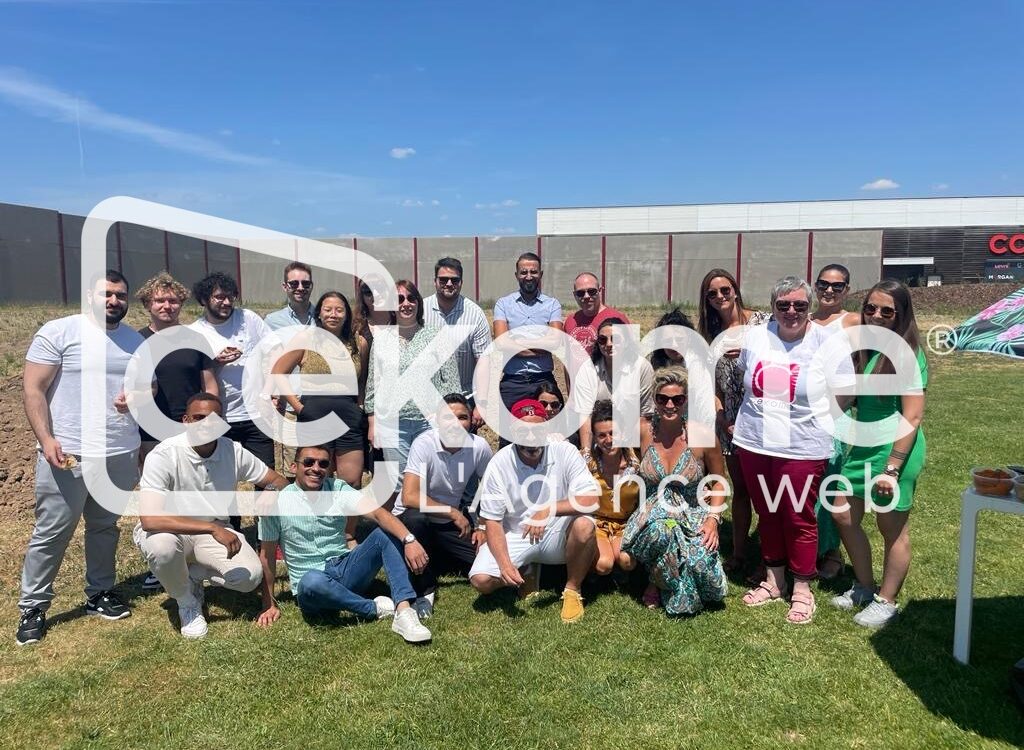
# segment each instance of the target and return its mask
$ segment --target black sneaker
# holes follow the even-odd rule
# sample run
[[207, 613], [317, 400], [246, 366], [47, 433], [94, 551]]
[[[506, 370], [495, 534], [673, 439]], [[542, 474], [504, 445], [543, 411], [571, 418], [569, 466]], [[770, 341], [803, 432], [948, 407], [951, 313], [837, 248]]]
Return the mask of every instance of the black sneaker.
[[106, 591], [98, 594], [89, 599], [84, 606], [86, 615], [102, 617], [109, 620], [117, 620], [129, 617], [132, 611], [111, 591]]
[[16, 642], [18, 646], [26, 645], [38, 642], [44, 637], [46, 628], [45, 615], [39, 608], [31, 608], [22, 610], [16, 635]]
[[141, 587], [144, 592], [153, 592], [161, 590], [163, 588], [161, 583], [158, 578], [154, 575], [152, 571], [148, 571]]

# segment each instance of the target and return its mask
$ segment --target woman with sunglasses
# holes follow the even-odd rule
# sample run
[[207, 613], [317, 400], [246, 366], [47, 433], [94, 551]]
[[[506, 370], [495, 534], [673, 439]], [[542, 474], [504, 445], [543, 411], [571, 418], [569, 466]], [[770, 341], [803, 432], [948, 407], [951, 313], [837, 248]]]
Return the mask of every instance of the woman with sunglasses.
[[[655, 371], [664, 367], [671, 366], [686, 367], [683, 353], [670, 348], [655, 349], [649, 356], [650, 364]], [[655, 329], [666, 326], [678, 326], [692, 330], [696, 330], [689, 317], [677, 306], [661, 316], [655, 325]]]
[[601, 576], [610, 575], [616, 566], [625, 571], [634, 570], [636, 563], [630, 555], [621, 551], [621, 544], [626, 522], [638, 506], [640, 497], [640, 484], [637, 480], [639, 457], [634, 449], [617, 447], [613, 444], [615, 434], [611, 401], [603, 400], [596, 402], [590, 421], [594, 442], [589, 451], [584, 451], [582, 455], [601, 492], [598, 509], [594, 514], [596, 529], [597, 555], [594, 564], [594, 572]]
[[[849, 590], [831, 601], [836, 606], [845, 610], [868, 605], [852, 619], [864, 627], [879, 628], [887, 624], [899, 614], [896, 602], [910, 566], [909, 514], [918, 477], [925, 463], [926, 441], [921, 427], [924, 411], [928, 369], [915, 318], [910, 293], [904, 285], [894, 280], [884, 280], [873, 287], [866, 296], [859, 319], [863, 325], [884, 327], [902, 338], [916, 357], [920, 382], [911, 383], [901, 395], [860, 395], [856, 397], [857, 417], [860, 422], [877, 422], [892, 435], [896, 425], [885, 425], [883, 420], [891, 423], [897, 414], [912, 427], [907, 435], [878, 446], [852, 446], [841, 472], [853, 488], [852, 497], [837, 497], [832, 504], [842, 508], [848, 500], [849, 510], [833, 514], [854, 569], [856, 584]], [[861, 526], [868, 490], [876, 507], [875, 518], [884, 543], [884, 558], [881, 587], [876, 593], [869, 540]], [[871, 374], [896, 372], [892, 362], [877, 352], [860, 351], [857, 358], [857, 372]], [[865, 486], [866, 476], [882, 478], [872, 487]]]
[[[329, 291], [321, 295], [314, 308], [314, 318], [317, 326], [336, 337], [338, 344], [330, 347], [316, 346], [311, 338], [306, 342], [300, 340], [295, 343], [304, 347], [288, 351], [279, 358], [272, 368], [272, 374], [284, 377], [299, 367], [300, 376], [337, 374], [345, 371], [343, 360], [350, 360], [357, 376], [358, 393], [348, 395], [328, 394], [333, 386], [314, 384], [303, 379], [301, 398], [289, 393], [283, 396], [292, 408], [299, 423], [315, 421], [333, 413], [348, 427], [347, 433], [323, 445], [332, 451], [334, 474], [356, 489], [361, 486], [368, 426], [362, 406], [365, 389], [369, 347], [365, 338], [354, 331], [354, 321], [348, 299], [338, 291]], [[309, 338], [304, 331], [297, 336]]]
[[[549, 382], [540, 382], [532, 397], [544, 405], [546, 418], [549, 422], [558, 416], [564, 406], [563, 397], [557, 385]], [[550, 433], [548, 437], [549, 442], [567, 441], [576, 447], [580, 448], [579, 430], [567, 437], [557, 433]]]
[[743, 373], [744, 395], [735, 425], [733, 443], [758, 516], [762, 558], [767, 571], [764, 580], [742, 597], [745, 605], [755, 607], [782, 600], [787, 594], [786, 571], [788, 566], [794, 581], [787, 621], [793, 624], [811, 623], [816, 607], [809, 583], [817, 574], [817, 529], [815, 511], [819, 486], [832, 451], [832, 434], [822, 415], [827, 414], [828, 396], [820, 388], [829, 374], [830, 385], [852, 383], [854, 366], [848, 356], [833, 364], [839, 378], [828, 372], [823, 358], [814, 356], [831, 335], [809, 321], [811, 289], [805, 280], [790, 276], [777, 281], [771, 295], [773, 319], [766, 327], [750, 331], [737, 364]]
[[[619, 388], [623, 391], [622, 398], [639, 403], [641, 447], [646, 447], [651, 418], [655, 412], [653, 400], [653, 368], [645, 358], [638, 357], [628, 361], [620, 378]], [[612, 317], [606, 319], [600, 324], [591, 360], [597, 372], [596, 390], [593, 391], [594, 401], [612, 400], [613, 382], [613, 360], [617, 346], [621, 347], [626, 341], [620, 337], [628, 335], [625, 330], [615, 331], [614, 326], [623, 326], [627, 322], [620, 318]], [[579, 428], [580, 444], [583, 449], [589, 449], [593, 442], [593, 432], [589, 419]], [[591, 379], [577, 377], [579, 397], [590, 395]]]
[[377, 298], [370, 286], [362, 279], [359, 285], [359, 301], [357, 306], [356, 325], [356, 330], [371, 346], [373, 341], [373, 332], [371, 326], [388, 325], [390, 321], [390, 312], [385, 310], [376, 310]]
[[[811, 321], [830, 333], [834, 333], [859, 323], [859, 315], [844, 310], [850, 287], [850, 271], [842, 264], [828, 264], [819, 271], [814, 287], [817, 303], [816, 311], [810, 316]], [[840, 537], [829, 509], [820, 503], [816, 510], [818, 527], [818, 577], [825, 580], [832, 580], [843, 571], [844, 560], [840, 548]], [[825, 477], [841, 473], [846, 446], [837, 438], [833, 442], [833, 455], [825, 471]]]
[[[414, 390], [419, 387], [429, 394], [426, 383], [413, 383], [408, 394], [387, 394], [380, 398], [375, 392], [375, 372], [377, 368], [397, 369], [399, 375], [418, 359], [428, 357], [425, 352], [435, 337], [442, 334], [442, 328], [424, 325], [423, 299], [414, 283], [408, 280], [397, 280], [395, 284], [397, 295], [397, 311], [388, 313], [392, 327], [379, 329], [371, 345], [366, 390], [365, 407], [369, 420], [369, 438], [372, 444], [381, 444], [386, 461], [397, 462], [399, 470], [390, 504], [400, 489], [410, 447], [415, 438], [431, 426], [414, 401]], [[454, 355], [441, 362], [434, 359], [431, 369], [438, 365], [430, 382], [442, 396], [461, 392], [458, 369]], [[392, 421], [397, 412], [398, 435], [386, 434], [377, 431]], [[376, 419], [385, 414], [392, 419]]]
[[[732, 435], [737, 414], [743, 398], [742, 376], [737, 366], [737, 359], [740, 353], [739, 342], [734, 342], [717, 362], [715, 377], [716, 396], [721, 404], [716, 427], [717, 435], [727, 464], [732, 485], [732, 554], [725, 564], [727, 572], [743, 571], [746, 563], [746, 549], [752, 523], [752, 511], [749, 491], [744, 481], [741, 469], [732, 449]], [[705, 275], [701, 283], [699, 293], [698, 331], [709, 344], [720, 334], [743, 325], [757, 326], [766, 324], [771, 316], [767, 313], [746, 308], [738, 285], [733, 275], [723, 269], [713, 269]]]
[[[692, 447], [688, 441], [687, 406], [687, 372], [681, 368], [669, 367], [657, 371], [654, 380], [655, 415], [652, 432], [653, 442], [643, 453], [638, 473], [646, 484], [647, 496], [626, 523], [620, 550], [647, 566], [650, 572], [651, 584], [644, 596], [644, 603], [653, 608], [660, 601], [669, 615], [692, 614], [701, 611], [706, 603], [723, 600], [727, 592], [727, 580], [718, 554], [720, 513], [707, 511], [698, 500], [698, 490], [704, 475], [722, 475], [725, 467], [718, 441], [710, 448]], [[724, 505], [724, 495], [705, 499], [712, 508]], [[722, 482], [708, 482], [708, 490], [725, 491]]]

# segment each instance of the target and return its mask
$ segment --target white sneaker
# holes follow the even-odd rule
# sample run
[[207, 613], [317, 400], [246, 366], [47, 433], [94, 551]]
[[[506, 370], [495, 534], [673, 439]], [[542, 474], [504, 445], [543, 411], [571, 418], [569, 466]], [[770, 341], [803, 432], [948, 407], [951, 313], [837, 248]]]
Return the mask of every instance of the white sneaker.
[[403, 638], [406, 642], [413, 643], [418, 643], [430, 641], [432, 637], [431, 632], [424, 626], [421, 623], [418, 616], [412, 607], [408, 607], [395, 614], [392, 626], [392, 630]]
[[178, 610], [181, 626], [180, 633], [186, 638], [193, 639], [197, 639], [205, 637], [208, 631], [208, 625], [203, 615], [201, 606], [179, 605]]
[[865, 605], [871, 603], [877, 589], [875, 587], [867, 588], [863, 588], [859, 585], [855, 583], [852, 588], [840, 595], [836, 596], [831, 599], [832, 606], [840, 609], [851, 610]]
[[876, 594], [870, 604], [853, 618], [854, 622], [860, 626], [877, 629], [885, 626], [897, 617], [899, 611], [897, 606]]
[[394, 616], [395, 612], [395, 604], [388, 596], [378, 596], [373, 599], [376, 606], [377, 619], [383, 619], [389, 617]]

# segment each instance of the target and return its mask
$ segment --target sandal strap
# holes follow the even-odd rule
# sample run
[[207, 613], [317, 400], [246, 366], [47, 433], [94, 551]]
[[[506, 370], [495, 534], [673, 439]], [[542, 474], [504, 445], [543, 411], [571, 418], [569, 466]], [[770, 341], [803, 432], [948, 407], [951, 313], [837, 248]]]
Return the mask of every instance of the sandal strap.
[[801, 604], [810, 607], [814, 605], [814, 598], [812, 594], [807, 594], [800, 592], [794, 592], [791, 596], [791, 603]]
[[765, 581], [763, 581], [748, 591], [745, 595], [754, 598], [757, 594], [758, 590], [763, 590], [769, 595], [769, 599], [774, 599], [781, 598], [783, 594], [780, 590], [777, 594]]

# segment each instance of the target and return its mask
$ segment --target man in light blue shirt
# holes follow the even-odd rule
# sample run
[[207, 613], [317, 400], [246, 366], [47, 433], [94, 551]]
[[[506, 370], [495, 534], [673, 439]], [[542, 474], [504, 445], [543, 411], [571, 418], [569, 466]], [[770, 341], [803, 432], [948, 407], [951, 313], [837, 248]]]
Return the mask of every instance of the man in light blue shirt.
[[315, 324], [315, 317], [311, 303], [313, 284], [311, 267], [304, 263], [296, 261], [285, 266], [282, 287], [286, 295], [287, 303], [283, 308], [267, 315], [265, 321], [270, 330], [276, 330], [293, 325], [300, 325], [311, 326]]
[[[260, 558], [264, 575], [262, 587], [264, 609], [256, 620], [260, 626], [269, 626], [281, 616], [273, 591], [276, 574], [276, 552], [280, 543], [288, 571], [290, 587], [303, 615], [317, 616], [345, 611], [372, 620], [393, 616], [392, 630], [409, 642], [424, 642], [431, 639], [430, 631], [422, 625], [411, 603], [416, 597], [408, 573], [421, 574], [429, 559], [424, 548], [398, 517], [379, 507], [364, 515], [379, 526], [359, 545], [346, 532], [347, 519], [336, 510], [357, 502], [344, 497], [357, 492], [342, 480], [326, 476], [333, 464], [330, 451], [321, 446], [299, 447], [293, 467], [296, 481], [281, 492], [274, 513], [259, 518]], [[368, 599], [364, 595], [382, 566], [385, 570], [392, 596]], [[307, 493], [330, 492], [326, 502], [309, 498]]]

